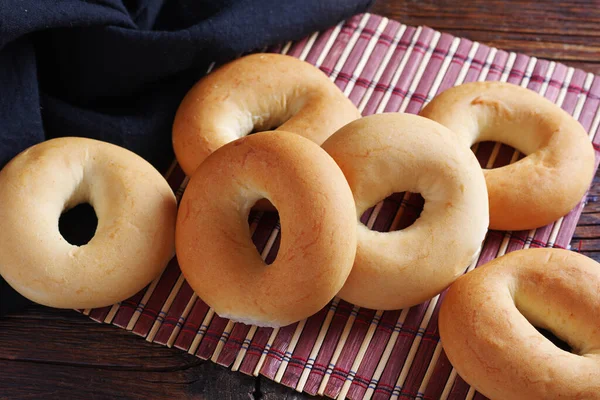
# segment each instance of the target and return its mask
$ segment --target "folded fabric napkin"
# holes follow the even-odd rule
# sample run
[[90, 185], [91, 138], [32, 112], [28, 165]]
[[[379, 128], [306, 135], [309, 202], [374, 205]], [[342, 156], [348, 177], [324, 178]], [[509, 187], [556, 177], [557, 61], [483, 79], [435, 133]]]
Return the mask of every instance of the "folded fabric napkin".
[[[142, 156], [163, 172], [173, 158], [171, 147], [171, 126], [177, 106], [188, 89], [204, 74], [209, 63], [226, 61], [247, 52], [277, 43], [300, 38], [314, 31], [321, 30], [368, 8], [374, 0], [47, 0], [2, 0], [0, 7], [0, 169], [19, 152], [43, 140], [63, 136], [82, 136], [107, 141], [127, 148]], [[0, 315], [20, 308], [27, 303], [0, 278]]]

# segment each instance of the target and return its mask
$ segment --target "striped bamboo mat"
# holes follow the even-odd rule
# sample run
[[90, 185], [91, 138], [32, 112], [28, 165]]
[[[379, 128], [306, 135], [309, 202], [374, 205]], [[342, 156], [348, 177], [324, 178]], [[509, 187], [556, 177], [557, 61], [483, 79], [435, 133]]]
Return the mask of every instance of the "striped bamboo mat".
[[[233, 323], [216, 315], [187, 285], [174, 259], [159, 278], [135, 296], [111, 307], [82, 311], [96, 321], [113, 324], [131, 331], [149, 341], [180, 349], [246, 374], [260, 374], [299, 391], [336, 398], [365, 399], [411, 398], [424, 399], [449, 399], [482, 398], [458, 376], [442, 350], [438, 335], [437, 314], [444, 294], [409, 309], [384, 312], [356, 307], [336, 298], [324, 309], [306, 320], [280, 329], [262, 328]], [[410, 27], [370, 13], [354, 17], [326, 31], [316, 33], [305, 39], [266, 50], [292, 55], [316, 65], [328, 75], [360, 109], [363, 115], [393, 111], [416, 113], [436, 94], [454, 85], [477, 80], [501, 80], [527, 87], [549, 98], [579, 120], [597, 145], [600, 139], [595, 137], [600, 121], [600, 81], [594, 75], [553, 62], [504, 51], [422, 27]], [[478, 257], [469, 270], [507, 252], [528, 247], [568, 247], [582, 208], [580, 204], [570, 214], [550, 225], [531, 231], [509, 232], [490, 231]], [[400, 229], [411, 223], [419, 214], [423, 203], [421, 196], [405, 193], [392, 196], [364, 214], [363, 223], [377, 231]], [[279, 244], [279, 225], [275, 215], [256, 213], [249, 217], [253, 239], [262, 257], [268, 261], [274, 258]], [[517, 160], [520, 155], [507, 147], [483, 142], [475, 149], [482, 166], [497, 167]], [[181, 170], [175, 165], [168, 173], [168, 180], [180, 199], [187, 181]]]

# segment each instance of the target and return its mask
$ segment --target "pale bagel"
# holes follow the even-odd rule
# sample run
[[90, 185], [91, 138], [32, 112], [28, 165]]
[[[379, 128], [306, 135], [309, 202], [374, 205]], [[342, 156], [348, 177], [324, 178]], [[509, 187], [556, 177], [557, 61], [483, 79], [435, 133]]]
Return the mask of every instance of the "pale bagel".
[[[450, 288], [442, 303], [439, 319], [441, 342], [448, 358], [460, 376], [481, 393], [493, 400], [514, 399], [600, 399], [600, 265], [587, 257], [570, 251], [557, 249], [528, 249], [513, 252], [496, 259], [458, 279]], [[572, 353], [560, 349], [536, 330], [535, 326], [549, 330], [572, 347]]]
[[[404, 308], [423, 302], [443, 290], [464, 272], [485, 236], [488, 224], [488, 203], [484, 178], [476, 159], [468, 147], [463, 146], [448, 129], [428, 119], [408, 114], [391, 113], [373, 115], [350, 123], [335, 133], [322, 146], [339, 165], [348, 180], [355, 199], [358, 225], [358, 248], [352, 272], [339, 294], [341, 298], [362, 307], [387, 310]], [[358, 220], [366, 210], [393, 193], [405, 191], [420, 193], [426, 201], [420, 218], [411, 226], [401, 231], [382, 233], [370, 230]]]
[[[108, 143], [82, 138], [59, 138], [40, 143], [19, 154], [0, 171], [0, 218], [2, 225], [0, 232], [0, 274], [16, 290], [31, 300], [44, 305], [61, 308], [89, 308], [107, 306], [132, 296], [159, 275], [174, 254], [174, 235], [176, 212], [175, 196], [165, 180], [148, 162], [130, 151]], [[96, 233], [87, 244], [80, 246], [70, 245], [60, 233], [57, 225], [62, 212], [87, 201], [94, 209], [98, 219]]]
[[209, 154], [225, 144], [255, 131], [265, 131], [275, 128], [299, 134], [319, 144], [345, 124], [360, 117], [360, 113], [352, 103], [324, 73], [310, 64], [290, 56], [263, 53], [246, 56], [224, 65], [202, 79], [187, 93], [178, 110], [173, 125], [173, 146], [178, 162], [189, 177]]
[[433, 99], [419, 114], [438, 122], [455, 132], [467, 146], [483, 141], [497, 141], [514, 147], [527, 156], [513, 164], [494, 169], [484, 169], [487, 184], [490, 204], [490, 229], [519, 230], [532, 229], [549, 224], [572, 210], [582, 198], [589, 186], [594, 174], [594, 149], [583, 127], [571, 116], [559, 107], [535, 92], [512, 84], [497, 82], [474, 82], [448, 89]]
[[[276, 131], [259, 133], [237, 140], [222, 147], [207, 158], [193, 174], [183, 196], [178, 213], [176, 233], [176, 251], [181, 270], [196, 293], [222, 317], [260, 326], [282, 326], [304, 319], [317, 312], [333, 298], [342, 286], [350, 271], [356, 250], [356, 235], [355, 210], [352, 194], [342, 172], [330, 156], [317, 145], [309, 140], [289, 132]], [[276, 260], [268, 266], [264, 263], [251, 240], [247, 220], [250, 209], [256, 201], [263, 198], [269, 200], [278, 210], [281, 223], [281, 241]]]

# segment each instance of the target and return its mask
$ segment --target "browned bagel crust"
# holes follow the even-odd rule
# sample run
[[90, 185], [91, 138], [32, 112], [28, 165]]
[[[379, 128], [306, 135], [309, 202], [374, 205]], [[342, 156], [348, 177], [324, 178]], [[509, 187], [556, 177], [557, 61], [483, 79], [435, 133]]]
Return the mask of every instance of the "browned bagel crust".
[[[181, 269], [190, 285], [203, 300], [212, 307], [218, 315], [246, 323], [264, 326], [282, 326], [304, 319], [320, 310], [337, 294], [350, 272], [356, 250], [356, 237], [355, 208], [351, 192], [342, 172], [327, 153], [310, 140], [289, 132], [276, 131], [259, 133], [229, 143], [211, 154], [192, 176], [183, 196], [179, 209], [176, 232], [176, 250]], [[275, 261], [267, 266], [260, 257], [250, 238], [247, 217], [254, 202], [265, 197], [278, 209], [281, 223], [281, 242]]]
[[[460, 278], [451, 286], [442, 303], [439, 318], [439, 326], [442, 344], [448, 358], [462, 378], [483, 394], [493, 400], [508, 399], [600, 399], [600, 264], [578, 253], [559, 249], [528, 249], [513, 252], [493, 260]], [[551, 331], [574, 349], [572, 353], [561, 350], [537, 331], [534, 326]]]
[[[389, 113], [374, 115], [352, 122], [335, 133], [322, 146], [341, 167], [351, 187], [356, 204], [357, 213], [355, 219], [358, 225], [358, 248], [353, 269], [339, 295], [343, 299], [357, 305], [374, 309], [398, 309], [418, 304], [438, 294], [464, 272], [483, 241], [488, 225], [488, 203], [484, 178], [475, 157], [468, 147], [462, 145], [447, 128], [430, 120], [410, 114]], [[425, 200], [423, 212], [414, 224], [400, 231], [385, 233], [372, 231], [360, 222], [360, 217], [367, 209], [393, 193], [404, 191], [421, 193]]]
[[225, 144], [255, 131], [265, 131], [276, 128], [301, 135], [320, 145], [334, 132], [347, 123], [360, 117], [360, 113], [352, 103], [326, 75], [313, 65], [293, 57], [279, 54], [260, 53], [243, 57], [222, 66], [202, 79], [187, 93], [178, 110], [173, 124], [173, 146], [178, 162], [189, 177], [209, 154]]
[[[22, 152], [0, 171], [0, 218], [2, 225], [0, 232], [0, 273], [9, 284], [24, 296], [38, 303], [59, 308], [90, 308], [108, 306], [132, 296], [158, 276], [174, 254], [174, 238], [177, 207], [174, 193], [160, 173], [141, 157], [123, 148], [104, 142], [83, 138], [59, 138], [40, 143]], [[81, 203], [92, 204], [98, 219], [98, 225], [93, 237], [87, 244], [80, 246], [71, 245], [59, 234], [58, 223], [61, 213]]]
[[469, 146], [482, 141], [496, 141], [512, 146], [527, 156], [513, 164], [497, 168], [484, 170], [490, 202], [490, 228], [504, 230], [525, 230], [544, 226], [564, 216], [576, 206], [587, 190], [593, 177], [595, 157], [594, 150], [586, 132], [579, 122], [555, 104], [533, 91], [513, 84], [498, 82], [472, 82], [449, 89], [437, 96], [421, 111], [420, 115], [438, 122], [452, 130]]

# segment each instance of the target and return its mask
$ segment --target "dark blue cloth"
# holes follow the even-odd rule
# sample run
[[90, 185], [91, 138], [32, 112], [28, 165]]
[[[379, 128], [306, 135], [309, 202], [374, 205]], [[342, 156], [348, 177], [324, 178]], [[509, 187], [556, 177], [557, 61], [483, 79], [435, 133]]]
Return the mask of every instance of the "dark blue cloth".
[[[268, 45], [299, 38], [367, 9], [374, 0], [49, 0], [0, 0], [0, 168], [19, 152], [34, 144], [50, 138], [64, 136], [83, 136], [111, 142], [133, 150], [161, 170], [165, 169], [173, 158], [170, 139], [173, 116], [181, 99], [194, 82], [203, 75], [211, 61], [221, 62]], [[0, 315], [21, 304], [22, 300], [0, 279]]]

